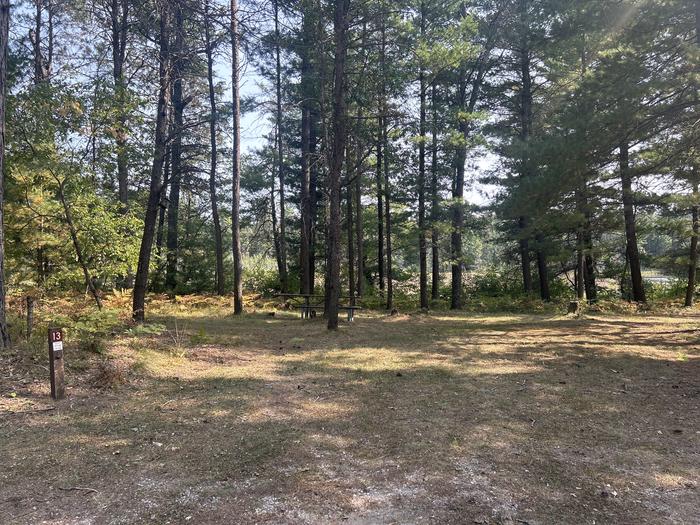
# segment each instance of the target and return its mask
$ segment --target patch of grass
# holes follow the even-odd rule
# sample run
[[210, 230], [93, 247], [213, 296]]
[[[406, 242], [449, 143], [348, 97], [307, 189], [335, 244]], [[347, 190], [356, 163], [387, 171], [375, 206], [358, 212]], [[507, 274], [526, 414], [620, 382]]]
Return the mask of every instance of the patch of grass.
[[[498, 509], [510, 509], [513, 521], [577, 523], [583, 514], [602, 523], [697, 522], [699, 503], [697, 491], [698, 407], [695, 393], [700, 355], [696, 346], [698, 313], [686, 310], [675, 315], [587, 312], [578, 320], [553, 311], [544, 315], [472, 312], [389, 316], [364, 310], [354, 325], [342, 324], [339, 332], [327, 332], [323, 321], [301, 321], [295, 314], [230, 316], [228, 300], [215, 298], [178, 298], [176, 302], [155, 298], [150, 304], [154, 330], [133, 329], [110, 338], [103, 357], [79, 351], [66, 355], [70, 384], [68, 401], [56, 404], [48, 401], [43, 350], [33, 359], [19, 353], [0, 355], [0, 444], [6, 453], [0, 459], [0, 523], [96, 520], [127, 523], [206, 522], [268, 523], [333, 522], [342, 517], [357, 523], [420, 522], [428, 515], [435, 523], [504, 522]], [[46, 472], [52, 472], [51, 487], [90, 487], [99, 492], [72, 494], [50, 488], [51, 506], [37, 505], [27, 495], [46, 484]], [[77, 370], [76, 361], [90, 366]]]

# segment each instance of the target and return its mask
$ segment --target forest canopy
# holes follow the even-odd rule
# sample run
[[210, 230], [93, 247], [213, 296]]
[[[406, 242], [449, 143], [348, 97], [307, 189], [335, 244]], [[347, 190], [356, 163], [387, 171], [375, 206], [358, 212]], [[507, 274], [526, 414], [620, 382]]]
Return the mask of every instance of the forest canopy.
[[133, 290], [133, 316], [139, 322], [146, 318], [146, 293], [233, 295], [236, 314], [245, 311], [244, 294], [323, 293], [329, 328], [337, 328], [340, 297], [362, 297], [367, 305], [382, 308], [458, 309], [493, 297], [511, 300], [627, 300], [640, 303], [667, 298], [694, 305], [698, 256], [700, 160], [700, 0], [296, 0], [19, 0], [0, 2], [2, 199], [0, 340], [8, 344], [4, 297], [86, 292], [100, 309], [104, 295], [116, 290]]

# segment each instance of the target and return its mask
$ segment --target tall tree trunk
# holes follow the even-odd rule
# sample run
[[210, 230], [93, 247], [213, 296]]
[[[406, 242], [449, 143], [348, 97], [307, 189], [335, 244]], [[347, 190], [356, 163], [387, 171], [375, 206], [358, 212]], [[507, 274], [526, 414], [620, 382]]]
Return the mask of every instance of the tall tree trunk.
[[549, 283], [549, 278], [547, 260], [544, 243], [544, 236], [542, 233], [538, 233], [536, 239], [538, 244], [537, 257], [538, 271], [540, 292], [540, 296], [543, 301], [547, 302], [551, 302], [551, 297]]
[[[427, 260], [426, 195], [426, 149], [427, 127], [427, 87], [425, 70], [421, 64], [419, 75], [420, 91], [419, 158], [418, 194], [418, 218], [419, 240], [419, 270], [420, 308], [425, 309], [429, 308], [428, 291]], [[426, 11], [425, 0], [420, 1], [420, 32], [421, 40], [425, 40], [426, 26]]]
[[431, 187], [431, 215], [430, 219], [431, 223], [432, 274], [431, 298], [438, 301], [440, 292], [440, 271], [439, 248], [439, 230], [438, 226], [439, 212], [438, 158], [438, 122], [436, 94], [436, 86], [434, 82], [431, 88], [432, 126], [431, 132], [432, 136]]
[[335, 47], [334, 70], [333, 103], [333, 133], [330, 170], [329, 176], [330, 212], [330, 220], [328, 236], [329, 255], [328, 260], [329, 269], [328, 274], [327, 306], [328, 329], [338, 329], [338, 310], [340, 295], [340, 251], [341, 231], [340, 218], [341, 196], [341, 181], [347, 136], [346, 117], [346, 86], [345, 71], [348, 48], [348, 14], [351, 0], [336, 0], [334, 14], [334, 39]]
[[279, 23], [279, 4], [278, 0], [274, 0], [275, 46], [276, 70], [276, 115], [277, 137], [277, 161], [279, 184], [280, 211], [279, 234], [279, 239], [280, 281], [283, 294], [288, 292], [287, 245], [286, 241], [285, 178], [284, 153], [283, 142], [282, 89], [281, 50]]
[[[307, 105], [303, 103], [301, 124], [302, 130], [301, 136], [302, 148], [302, 164], [301, 168], [302, 172], [301, 191], [301, 236], [300, 247], [301, 293], [306, 294], [312, 293], [311, 284], [311, 232], [312, 228], [311, 205], [311, 176], [310, 167], [311, 163], [310, 152], [310, 112]], [[303, 71], [308, 66], [301, 66]], [[304, 71], [301, 76], [305, 76]]]
[[65, 181], [61, 181], [56, 177], [58, 189], [58, 196], [64, 212], [64, 218], [67, 226], [68, 226], [71, 239], [76, 255], [78, 263], [81, 268], [86, 286], [95, 301], [98, 310], [102, 310], [102, 302], [84, 257], [82, 247], [79, 240], [77, 231], [72, 216], [71, 207], [68, 202], [65, 193]]
[[[532, 120], [532, 82], [530, 69], [531, 63], [529, 35], [529, 22], [528, 8], [529, 0], [519, 0], [521, 35], [520, 62], [521, 72], [520, 109], [520, 138], [523, 151], [522, 165], [520, 169], [520, 179], [527, 179], [531, 174], [531, 161], [529, 148]], [[520, 232], [520, 252], [524, 291], [528, 294], [532, 292], [531, 256], [529, 242], [530, 233], [528, 232], [529, 220], [524, 215], [519, 218], [518, 224]]]
[[584, 277], [585, 269], [585, 257], [582, 242], [582, 236], [579, 232], [577, 236], [577, 260], [575, 278], [575, 285], [577, 298], [582, 301], [585, 297], [585, 281]]
[[314, 25], [311, 16], [313, 6], [304, 1], [303, 8], [302, 36], [303, 42], [301, 53], [301, 85], [302, 89], [301, 118], [301, 179], [301, 238], [300, 245], [301, 293], [310, 295], [313, 291], [311, 258], [313, 222], [311, 200], [311, 132], [312, 128], [311, 103], [311, 94], [313, 86], [311, 52]]
[[310, 139], [309, 143], [310, 147], [309, 156], [311, 164], [310, 169], [310, 183], [309, 187], [310, 205], [310, 215], [311, 223], [309, 257], [310, 290], [312, 294], [315, 290], [316, 278], [317, 240], [318, 211], [319, 193], [318, 189], [319, 179], [319, 162], [315, 161], [317, 157], [319, 115], [317, 110], [310, 110]]
[[113, 72], [116, 106], [115, 135], [117, 163], [118, 196], [124, 214], [128, 209], [128, 166], [127, 143], [127, 117], [126, 108], [127, 104], [126, 89], [127, 89], [124, 72], [126, 57], [127, 36], [129, 24], [129, 0], [112, 0], [110, 8], [111, 26], [112, 31], [111, 40], [113, 63]]
[[696, 287], [696, 280], [698, 261], [698, 239], [700, 232], [700, 205], [699, 201], [700, 197], [698, 185], [698, 169], [696, 165], [693, 168], [693, 186], [692, 227], [692, 233], [690, 247], [688, 274], [688, 280], [685, 301], [685, 307], [692, 307], [694, 304], [694, 299]]
[[7, 63], [8, 53], [9, 24], [10, 10], [9, 0], [0, 0], [0, 349], [9, 347], [11, 343], [6, 318], [6, 288], [4, 266], [5, 255], [4, 248], [4, 171], [5, 149], [5, 132]]
[[[29, 30], [29, 36], [33, 51], [34, 79], [35, 86], [49, 84], [52, 72], [53, 50], [53, 0], [34, 0], [35, 11], [34, 24], [33, 28]], [[44, 245], [37, 247], [36, 257], [37, 279], [37, 284], [43, 286], [47, 279], [50, 265]], [[43, 18], [44, 7], [48, 10], [47, 31], [47, 54], [45, 57], [42, 47], [44, 23]], [[44, 234], [44, 224], [42, 219], [39, 226], [40, 233]]]
[[280, 236], [276, 202], [277, 186], [276, 187], [277, 177], [276, 170], [271, 173], [269, 193], [270, 213], [272, 227], [273, 245], [278, 274], [278, 278], [280, 285], [280, 289], [282, 289], [282, 277], [284, 270], [281, 254]]
[[632, 281], [632, 296], [634, 302], [646, 303], [646, 298], [641, 269], [641, 261], [638, 246], [634, 205], [634, 197], [632, 185], [632, 176], [629, 163], [629, 147], [627, 142], [623, 141], [620, 146], [620, 172], [622, 187], [622, 195], [625, 225], [626, 243], [627, 247], [626, 249], [629, 262]]
[[210, 109], [210, 144], [211, 152], [209, 186], [214, 232], [215, 245], [216, 267], [215, 287], [218, 295], [222, 297], [225, 293], [225, 280], [223, 238], [218, 205], [217, 186], [217, 170], [218, 156], [217, 133], [218, 112], [216, 100], [213, 67], [213, 46], [211, 40], [211, 21], [209, 15], [209, 0], [205, 0], [204, 10], [205, 38]]
[[175, 42], [173, 52], [173, 117], [174, 133], [171, 151], [171, 181], [167, 219], [166, 254], [167, 258], [165, 286], [168, 291], [173, 294], [177, 286], [179, 249], [179, 230], [180, 196], [183, 171], [182, 166], [182, 149], [183, 119], [185, 104], [183, 98], [184, 26], [183, 15], [181, 5], [176, 2], [174, 17], [175, 21]]
[[[365, 274], [363, 218], [362, 197], [362, 182], [363, 170], [362, 165], [359, 165], [355, 176], [354, 189], [356, 223], [355, 227], [357, 251], [357, 295], [360, 297], [364, 296], [365, 280]], [[362, 153], [362, 147], [360, 142], [358, 142], [357, 151]], [[358, 108], [358, 122], [361, 122], [362, 114]]]
[[[693, 184], [692, 231], [688, 272], [688, 282], [686, 291], [685, 306], [692, 307], [694, 303], [694, 298], [696, 286], [696, 279], [698, 260], [698, 239], [700, 232], [700, 205], [698, 201], [700, 197], [698, 186], [700, 176], [698, 172], [698, 165], [694, 164], [692, 170]], [[695, 0], [696, 16], [695, 20], [696, 26], [696, 45], [700, 48], [700, 0]]]
[[597, 290], [595, 264], [593, 254], [593, 242], [591, 213], [586, 203], [585, 219], [583, 233], [583, 240], [585, 249], [584, 268], [583, 276], [587, 300], [591, 304], [597, 302]]
[[240, 234], [240, 169], [241, 141], [240, 118], [239, 56], [240, 38], [238, 24], [238, 0], [231, 0], [231, 21], [232, 61], [231, 65], [232, 83], [233, 143], [232, 158], [233, 163], [232, 170], [232, 245], [234, 268], [234, 314], [240, 316], [243, 312], [242, 273], [243, 272]]
[[384, 161], [384, 189], [385, 196], [384, 200], [386, 229], [385, 233], [386, 239], [386, 280], [387, 284], [386, 289], [386, 310], [392, 310], [394, 305], [393, 302], [394, 297], [393, 288], [393, 262], [392, 239], [391, 197], [391, 188], [388, 137], [387, 120], [384, 118], [384, 127], [383, 131], [385, 156]]
[[452, 276], [451, 309], [456, 310], [463, 308], [462, 297], [462, 287], [463, 247], [462, 232], [464, 221], [464, 193], [466, 153], [466, 147], [460, 147], [460, 151], [457, 157], [456, 175], [453, 187], [452, 225], [451, 242], [451, 254], [452, 264], [451, 268]]
[[392, 242], [391, 197], [390, 162], [390, 158], [388, 132], [389, 118], [388, 113], [387, 90], [387, 77], [386, 54], [387, 41], [386, 36], [386, 21], [382, 18], [381, 27], [381, 48], [380, 57], [381, 79], [381, 106], [380, 111], [383, 115], [381, 130], [381, 137], [384, 154], [383, 170], [384, 170], [384, 217], [386, 228], [385, 232], [386, 242], [386, 310], [393, 310], [393, 265]]
[[377, 214], [377, 256], [378, 270], [379, 288], [382, 295], [385, 289], [385, 259], [384, 246], [385, 242], [384, 233], [384, 205], [383, 172], [384, 153], [383, 144], [383, 123], [384, 117], [380, 115], [378, 119], [377, 138], [377, 155], [376, 178]]
[[168, 124], [167, 112], [170, 101], [171, 82], [170, 71], [170, 8], [168, 0], [161, 0], [157, 3], [160, 16], [159, 89], [159, 94], [156, 121], [154, 157], [150, 179], [149, 195], [144, 223], [144, 230], [141, 243], [133, 293], [132, 315], [135, 321], [143, 322], [145, 318], [145, 299], [147, 288], [151, 255], [157, 215], [161, 197], [163, 168], [166, 151]]
[[347, 162], [348, 168], [348, 181], [346, 197], [347, 215], [346, 219], [348, 254], [348, 290], [351, 304], [354, 304], [356, 294], [355, 267], [355, 251], [353, 225], [354, 219], [354, 209], [353, 202], [354, 186], [351, 182], [354, 176], [353, 169], [355, 160], [354, 155], [349, 157]]

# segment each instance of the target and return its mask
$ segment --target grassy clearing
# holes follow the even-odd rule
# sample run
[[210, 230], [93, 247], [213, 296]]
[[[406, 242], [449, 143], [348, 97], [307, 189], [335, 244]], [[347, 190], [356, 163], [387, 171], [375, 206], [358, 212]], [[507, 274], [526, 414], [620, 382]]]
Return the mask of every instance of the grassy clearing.
[[[700, 523], [700, 362], [698, 314], [596, 315], [575, 319], [554, 315], [363, 315], [356, 324], [328, 334], [321, 320], [303, 322], [283, 311], [273, 318], [262, 312], [234, 320], [225, 304], [212, 299], [191, 298], [180, 304], [158, 302], [151, 305], [151, 328], [121, 332], [100, 356], [69, 349], [70, 398], [55, 405], [47, 400], [48, 389], [38, 356], [15, 354], [0, 358], [0, 523], [508, 523]], [[95, 388], [99, 370], [114, 382], [112, 388]]]

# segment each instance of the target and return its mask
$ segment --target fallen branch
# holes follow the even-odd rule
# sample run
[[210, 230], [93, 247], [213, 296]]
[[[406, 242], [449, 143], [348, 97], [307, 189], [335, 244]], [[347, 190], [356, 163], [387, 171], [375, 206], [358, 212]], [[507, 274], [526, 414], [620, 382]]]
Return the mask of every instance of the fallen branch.
[[58, 486], [59, 490], [66, 491], [83, 491], [87, 493], [98, 493], [99, 491], [95, 489], [84, 487], [59, 487]]

